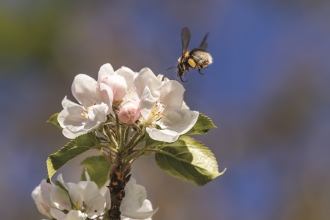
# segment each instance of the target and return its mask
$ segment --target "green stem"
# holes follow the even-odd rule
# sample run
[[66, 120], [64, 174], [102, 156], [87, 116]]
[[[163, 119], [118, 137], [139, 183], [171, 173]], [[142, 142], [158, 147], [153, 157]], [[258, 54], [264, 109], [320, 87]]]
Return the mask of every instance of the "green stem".
[[120, 126], [120, 131], [121, 129], [120, 135], [121, 133], [120, 140], [120, 148], [123, 149], [124, 149], [126, 141], [125, 139], [126, 137], [126, 131], [128, 130], [128, 126], [126, 125], [122, 126]]
[[125, 149], [127, 149], [131, 148], [131, 147], [136, 140], [137, 139], [139, 138], [140, 134], [139, 132], [136, 132], [131, 138], [129, 142], [126, 144]]
[[125, 145], [126, 146], [128, 140], [131, 127], [129, 126], [127, 126], [124, 133], [125, 133], [125, 143], [124, 141]]
[[113, 152], [116, 153], [118, 153], [118, 150], [109, 145], [104, 145], [100, 144], [95, 146], [97, 147], [95, 148], [103, 148], [108, 149]]
[[128, 156], [127, 155], [125, 166], [129, 165], [131, 162], [132, 161], [139, 157], [142, 153], [148, 150], [149, 150], [150, 147], [154, 147], [154, 145], [152, 144], [148, 144], [150, 145], [147, 145], [142, 148], [138, 149], [133, 153]]
[[106, 126], [107, 129], [105, 131], [110, 140], [110, 141], [115, 148], [118, 149], [118, 144], [114, 137], [115, 134], [112, 132], [108, 126]]

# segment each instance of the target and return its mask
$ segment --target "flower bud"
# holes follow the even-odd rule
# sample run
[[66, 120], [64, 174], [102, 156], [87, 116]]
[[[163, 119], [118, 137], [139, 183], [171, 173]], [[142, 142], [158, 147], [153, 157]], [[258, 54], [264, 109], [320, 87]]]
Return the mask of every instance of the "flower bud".
[[133, 124], [136, 120], [138, 120], [140, 116], [140, 112], [139, 105], [133, 100], [127, 100], [129, 101], [124, 101], [121, 106], [121, 108], [118, 115], [120, 121], [124, 123], [129, 125]]

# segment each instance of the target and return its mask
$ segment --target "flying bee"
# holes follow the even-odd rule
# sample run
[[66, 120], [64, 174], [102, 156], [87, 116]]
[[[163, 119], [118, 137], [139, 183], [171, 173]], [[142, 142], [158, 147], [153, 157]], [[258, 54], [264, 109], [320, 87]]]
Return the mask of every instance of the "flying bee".
[[208, 36], [208, 32], [203, 39], [198, 48], [193, 49], [187, 52], [187, 49], [191, 38], [191, 34], [189, 28], [185, 26], [182, 30], [181, 34], [182, 46], [182, 53], [181, 58], [180, 56], [178, 60], [177, 71], [177, 75], [180, 79], [183, 82], [187, 82], [182, 79], [183, 74], [187, 74], [189, 70], [189, 68], [197, 68], [199, 73], [202, 75], [206, 75], [202, 73], [201, 74], [201, 69], [205, 69], [208, 65], [212, 63], [212, 58], [210, 54], [206, 51], [208, 45], [206, 41]]

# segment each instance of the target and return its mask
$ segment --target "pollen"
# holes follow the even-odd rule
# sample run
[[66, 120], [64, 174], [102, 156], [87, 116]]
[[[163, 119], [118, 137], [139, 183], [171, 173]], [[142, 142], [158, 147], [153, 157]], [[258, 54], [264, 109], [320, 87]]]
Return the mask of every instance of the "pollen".
[[88, 113], [88, 107], [87, 109], [83, 109], [81, 115], [83, 117], [87, 119], [89, 118]]
[[166, 115], [163, 112], [165, 108], [165, 106], [162, 101], [158, 102], [158, 100], [154, 105], [151, 110], [151, 112], [148, 118], [145, 122], [145, 124], [151, 126], [155, 126], [155, 122], [161, 119], [161, 118]]

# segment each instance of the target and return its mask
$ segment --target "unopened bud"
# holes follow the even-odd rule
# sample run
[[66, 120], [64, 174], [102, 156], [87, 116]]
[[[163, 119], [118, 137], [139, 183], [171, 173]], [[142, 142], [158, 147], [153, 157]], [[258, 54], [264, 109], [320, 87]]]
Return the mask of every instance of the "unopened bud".
[[120, 121], [126, 124], [130, 125], [132, 124], [139, 119], [140, 115], [140, 110], [138, 105], [135, 101], [131, 100], [127, 100], [129, 101], [124, 101], [121, 106], [121, 108], [118, 115]]

